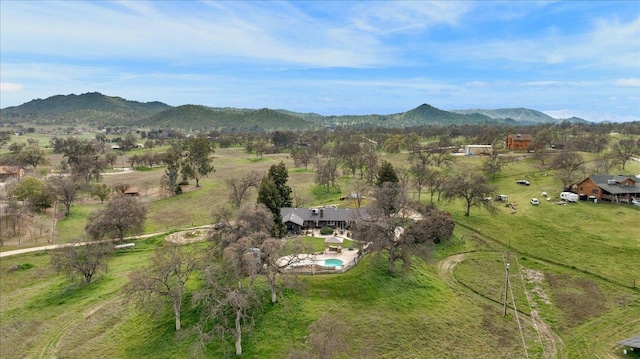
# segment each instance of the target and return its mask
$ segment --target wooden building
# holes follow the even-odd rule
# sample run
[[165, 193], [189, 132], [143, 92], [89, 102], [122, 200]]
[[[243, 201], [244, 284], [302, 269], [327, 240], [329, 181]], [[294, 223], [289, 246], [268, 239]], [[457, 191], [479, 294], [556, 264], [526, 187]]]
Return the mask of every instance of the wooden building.
[[614, 203], [630, 203], [632, 198], [640, 198], [640, 178], [631, 175], [627, 176], [623, 175], [592, 175], [577, 184], [577, 190], [578, 194], [597, 198], [598, 201], [606, 201]]
[[532, 142], [534, 140], [530, 134], [509, 134], [507, 138], [506, 148], [513, 150], [526, 150]]

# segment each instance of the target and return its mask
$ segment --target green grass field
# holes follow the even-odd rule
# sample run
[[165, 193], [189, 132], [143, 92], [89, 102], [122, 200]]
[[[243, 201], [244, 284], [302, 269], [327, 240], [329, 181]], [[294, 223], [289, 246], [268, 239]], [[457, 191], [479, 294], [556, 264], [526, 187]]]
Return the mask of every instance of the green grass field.
[[[560, 184], [551, 171], [539, 169], [539, 162], [528, 157], [513, 163], [493, 181], [498, 193], [506, 194], [518, 205], [515, 213], [499, 203], [495, 214], [473, 207], [470, 216], [465, 218], [463, 203], [441, 201], [436, 204], [452, 214], [457, 224], [453, 239], [437, 246], [432, 253], [414, 259], [412, 269], [391, 276], [386, 272], [386, 255], [371, 255], [344, 275], [299, 276], [296, 290], [285, 290], [273, 306], [267, 299], [253, 313], [255, 327], [243, 336], [244, 358], [288, 358], [309, 357], [319, 349], [310, 344], [310, 338], [324, 338], [326, 344], [340, 350], [339, 358], [541, 358], [639, 358], [638, 354], [623, 355], [617, 341], [640, 334], [640, 236], [640, 207], [584, 202], [559, 206], [541, 196], [543, 191], [558, 200]], [[198, 286], [197, 278], [191, 283], [183, 308], [183, 331], [173, 332], [173, 317], [168, 307], [155, 317], [128, 302], [123, 290], [129, 272], [146, 264], [153, 249], [163, 243], [163, 236], [136, 241], [136, 246], [118, 253], [110, 262], [109, 272], [87, 288], [51, 271], [49, 252], [3, 257], [0, 262], [0, 358], [64, 357], [69, 358], [182, 358], [191, 356], [198, 341], [195, 331], [200, 309], [191, 305], [191, 296]], [[260, 161], [240, 148], [216, 149], [214, 164], [217, 171], [201, 181], [201, 188], [187, 186], [183, 195], [174, 197], [151, 196], [164, 169], [104, 176], [108, 183], [128, 183], [142, 188], [150, 207], [145, 232], [150, 233], [212, 223], [212, 211], [227, 202], [228, 193], [223, 179], [251, 170], [266, 171], [271, 165], [283, 160], [289, 169], [289, 184], [306, 194], [309, 205], [334, 203], [344, 206], [350, 205], [338, 197], [350, 191], [350, 177], [341, 177], [337, 188], [327, 193], [313, 184], [314, 172], [295, 169], [287, 154], [265, 155]], [[103, 206], [97, 200], [84, 199], [72, 207], [72, 215], [56, 224], [59, 243], [81, 235], [89, 213]], [[204, 357], [233, 357], [233, 341], [212, 341], [206, 345]], [[458, 157], [454, 169], [476, 171], [482, 158]], [[510, 262], [507, 316], [503, 316], [507, 251]], [[406, 154], [385, 155], [396, 167], [408, 164]], [[324, 247], [321, 239], [305, 236], [298, 239], [320, 251]], [[628, 163], [627, 173], [640, 173], [640, 163]], [[518, 179], [529, 179], [531, 186], [516, 185]], [[533, 196], [542, 200], [538, 207], [528, 203]], [[18, 248], [10, 245], [2, 251]]]

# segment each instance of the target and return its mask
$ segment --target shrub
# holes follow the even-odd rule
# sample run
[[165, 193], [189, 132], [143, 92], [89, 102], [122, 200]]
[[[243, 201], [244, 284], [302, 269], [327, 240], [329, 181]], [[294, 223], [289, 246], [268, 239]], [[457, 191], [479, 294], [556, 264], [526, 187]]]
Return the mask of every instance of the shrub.
[[320, 231], [321, 234], [324, 235], [329, 235], [334, 233], [334, 229], [330, 227], [323, 227]]

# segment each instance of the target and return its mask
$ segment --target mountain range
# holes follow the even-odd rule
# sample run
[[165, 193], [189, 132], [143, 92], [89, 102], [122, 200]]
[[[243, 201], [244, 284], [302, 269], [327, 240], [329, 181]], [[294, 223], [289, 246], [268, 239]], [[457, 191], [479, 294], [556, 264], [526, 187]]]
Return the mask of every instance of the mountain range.
[[[144, 103], [106, 95], [96, 92], [80, 94], [58, 95], [43, 99], [36, 99], [18, 106], [8, 107], [0, 110], [0, 119], [6, 124], [77, 125], [90, 125], [99, 127], [112, 126], [125, 126], [151, 128], [172, 128], [195, 131], [216, 129], [224, 131], [251, 131], [300, 130], [317, 128], [356, 127], [399, 127], [433, 125], [443, 126], [468, 124], [507, 125], [556, 124], [565, 120], [557, 119], [535, 110], [523, 108], [513, 108], [489, 110], [477, 109], [445, 111], [426, 104], [401, 113], [382, 115], [375, 114], [361, 115], [325, 116], [313, 113], [299, 113], [287, 110], [222, 108], [188, 104], [174, 107], [158, 101]], [[567, 119], [572, 122], [588, 122], [578, 118]]]

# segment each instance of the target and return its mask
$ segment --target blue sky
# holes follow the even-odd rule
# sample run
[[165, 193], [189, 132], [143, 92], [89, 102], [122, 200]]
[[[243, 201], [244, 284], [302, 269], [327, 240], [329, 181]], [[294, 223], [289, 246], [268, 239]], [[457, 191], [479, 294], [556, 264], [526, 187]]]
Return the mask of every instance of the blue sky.
[[424, 103], [446, 110], [456, 109], [524, 107], [544, 111], [555, 117], [579, 116], [591, 120], [640, 121], [640, 1], [569, 1], [565, 2], [489, 1], [397, 1], [294, 1], [288, 2], [262, 1], [129, 1], [109, 2], [1, 0], [0, 5], [0, 108], [18, 105], [31, 100], [61, 94], [97, 92], [138, 101], [161, 101], [171, 105], [198, 104], [217, 107], [272, 108], [329, 115], [352, 114], [387, 114], [407, 111]]

